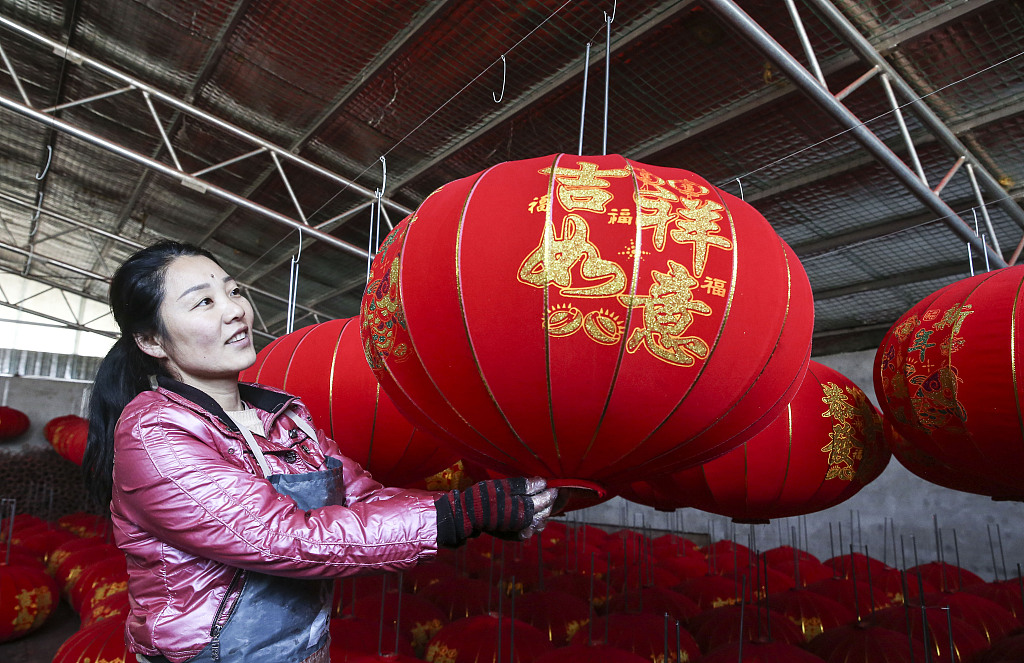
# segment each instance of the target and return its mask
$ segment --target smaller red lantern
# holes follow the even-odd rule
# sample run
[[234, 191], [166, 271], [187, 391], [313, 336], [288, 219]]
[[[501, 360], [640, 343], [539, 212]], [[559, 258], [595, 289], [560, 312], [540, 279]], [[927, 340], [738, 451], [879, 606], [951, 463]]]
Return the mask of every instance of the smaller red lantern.
[[492, 606], [497, 607], [499, 589], [490, 586], [483, 580], [459, 577], [441, 581], [424, 588], [416, 594], [436, 605], [450, 622], [469, 617], [487, 614]]
[[953, 663], [971, 660], [974, 656], [988, 647], [988, 643], [984, 636], [976, 629], [957, 617], [950, 617], [945, 610], [934, 608], [923, 608], [919, 606], [897, 606], [875, 613], [872, 621], [881, 626], [902, 633], [910, 633], [915, 640], [923, 642], [930, 650], [932, 663]]
[[855, 621], [855, 615], [852, 610], [832, 599], [812, 591], [794, 589], [782, 593], [769, 595], [764, 602], [770, 608], [786, 615], [802, 630], [807, 641], [811, 640], [819, 634], [831, 628]]
[[123, 554], [119, 554], [90, 565], [84, 569], [79, 577], [71, 586], [68, 592], [69, 603], [76, 612], [82, 614], [82, 606], [89, 602], [95, 602], [115, 593], [126, 590], [128, 578], [125, 558]]
[[417, 657], [423, 657], [428, 641], [447, 624], [448, 620], [440, 609], [429, 601], [416, 595], [405, 595], [399, 596], [398, 592], [388, 592], [383, 596], [366, 596], [355, 601], [347, 610], [359, 619], [370, 621], [383, 619], [386, 626], [400, 630], [400, 634], [413, 649]]
[[53, 447], [61, 456], [77, 465], [81, 465], [88, 437], [88, 431], [89, 423], [87, 419], [74, 415], [67, 415], [50, 420], [44, 428], [44, 434]]
[[944, 562], [930, 562], [907, 569], [908, 578], [916, 577], [919, 573], [924, 580], [934, 586], [940, 591], [949, 592], [973, 585], [985, 583], [984, 579], [966, 569]]
[[25, 413], [13, 408], [5, 406], [0, 406], [0, 441], [5, 441], [12, 440], [27, 431], [30, 425], [29, 417]]
[[[378, 652], [393, 653], [403, 657], [414, 658], [412, 646], [404, 639], [397, 637], [394, 629], [386, 624], [381, 624], [377, 618], [371, 620], [361, 619], [349, 615], [331, 619], [329, 625], [331, 639], [329, 647], [331, 662], [342, 663], [357, 655], [373, 655]], [[397, 653], [393, 651], [397, 642]]]
[[40, 567], [9, 564], [0, 566], [0, 643], [22, 637], [42, 626], [52, 613], [59, 598], [58, 590], [55, 581]]
[[123, 621], [116, 619], [104, 619], [75, 633], [60, 646], [51, 663], [89, 663], [93, 662], [124, 663], [137, 660], [134, 653], [128, 651], [124, 633], [125, 629]]
[[587, 629], [591, 618], [591, 608], [586, 600], [560, 591], [547, 590], [529, 592], [517, 597], [515, 605], [516, 618], [530, 624], [548, 635], [549, 640], [557, 647], [562, 647], [568, 644], [577, 632]]
[[909, 640], [906, 632], [899, 632], [862, 621], [855, 623], [832, 628], [818, 636], [806, 645], [808, 650], [829, 662], [844, 663], [908, 663], [928, 661], [923, 644], [916, 640]]
[[[700, 656], [700, 649], [690, 633], [682, 628], [676, 629], [676, 621], [668, 615], [659, 616], [650, 614], [614, 614], [594, 620], [593, 637], [611, 646], [633, 652], [650, 660], [672, 663], [697, 660]], [[573, 638], [573, 644], [577, 645], [588, 644], [589, 632], [581, 631]]]
[[106, 619], [113, 618], [124, 621], [130, 613], [130, 604], [128, 598], [127, 590], [116, 592], [115, 593], [83, 606], [81, 617], [82, 629]]
[[710, 652], [700, 659], [700, 663], [824, 663], [823, 659], [802, 649], [798, 646], [781, 642], [762, 643], [758, 642], [745, 642], [743, 643], [730, 643], [722, 646]]
[[[742, 606], [736, 605], [722, 607], [703, 613], [698, 619], [689, 623], [690, 628], [695, 630], [695, 638], [702, 651], [709, 652], [729, 643], [739, 642], [741, 637], [744, 641], [763, 642], [771, 641], [799, 645], [806, 641], [802, 632], [786, 615], [757, 606], [749, 605]], [[742, 635], [739, 628], [742, 613], [743, 630]]]
[[480, 615], [455, 621], [441, 629], [430, 641], [425, 658], [428, 663], [472, 663], [478, 661], [507, 661], [511, 663], [530, 663], [541, 654], [551, 650], [553, 646], [544, 633], [524, 622], [507, 617], [501, 618], [494, 615]]

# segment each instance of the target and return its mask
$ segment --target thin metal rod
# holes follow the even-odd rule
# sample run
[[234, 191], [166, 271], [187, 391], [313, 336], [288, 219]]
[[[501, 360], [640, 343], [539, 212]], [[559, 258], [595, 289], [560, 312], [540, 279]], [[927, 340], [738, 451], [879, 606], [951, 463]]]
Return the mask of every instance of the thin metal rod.
[[994, 230], [990, 216], [975, 174], [975, 169], [972, 164], [967, 164], [967, 170], [975, 196], [981, 209], [982, 214], [988, 234], [992, 241], [993, 247], [1001, 256], [1002, 252]]
[[265, 148], [260, 147], [244, 154], [210, 166], [191, 173], [192, 177], [199, 177], [208, 173], [242, 161], [266, 152]]
[[295, 194], [288, 178], [284, 171], [281, 163], [276, 153], [271, 152], [270, 155], [293, 204], [301, 220], [304, 224], [308, 225], [308, 221]]
[[940, 195], [942, 191], [951, 179], [965, 162], [967, 158], [964, 156], [960, 156], [951, 168], [938, 184], [933, 190], [936, 195]]
[[0, 57], [11, 76], [16, 87], [26, 106], [32, 107], [31, 102], [24, 89], [13, 65], [9, 59], [1, 44], [0, 45]]
[[731, 23], [743, 34], [752, 40], [755, 46], [801, 89], [838, 122], [916, 197], [958, 235], [977, 249], [991, 256], [993, 264], [999, 267], [1006, 267], [1005, 260], [985, 244], [953, 210], [926, 185], [872, 132], [855, 116], [822, 87], [804, 67], [797, 61], [757, 23], [731, 0], [707, 0], [706, 4]]
[[178, 171], [183, 171], [182, 166], [173, 147], [159, 116], [152, 101], [151, 95], [144, 89], [142, 93], [151, 116], [164, 144], [170, 155], [174, 164]]
[[609, 16], [605, 12], [606, 34], [605, 83], [603, 132], [602, 154], [607, 155], [607, 149], [608, 121], [609, 105], [610, 73], [611, 53], [611, 26], [614, 16]]
[[89, 96], [78, 100], [64, 103], [42, 109], [43, 113], [52, 113], [61, 110], [87, 104], [96, 101], [120, 95], [138, 89], [135, 85], [129, 85], [114, 90]]
[[824, 88], [828, 89], [827, 83], [810, 42], [797, 8], [793, 0], [785, 0], [786, 7], [789, 12], [800, 41], [812, 70], [815, 76]]
[[586, 110], [587, 97], [589, 73], [589, 64], [591, 48], [591, 44], [589, 41], [586, 45], [583, 74], [582, 96], [580, 122], [578, 150], [576, 154], [583, 155], [583, 150], [584, 130]]
[[903, 139], [912, 163], [917, 174], [921, 181], [927, 185], [928, 182], [911, 136], [908, 129], [899, 104], [894, 94], [890, 80], [888, 75], [884, 73], [881, 76], [881, 82], [899, 128], [900, 133]]
[[841, 101], [858, 89], [865, 83], [872, 79], [880, 72], [880, 68], [876, 64], [864, 74], [859, 77], [845, 88], [835, 95], [837, 100]]
[[[312, 228], [298, 221], [210, 183], [190, 176], [160, 162], [58, 119], [49, 116], [0, 96], [0, 106], [31, 118], [116, 154], [122, 157], [180, 181], [194, 189], [206, 192], [296, 230], [301, 230], [320, 241], [363, 259], [368, 253], [359, 247]], [[5, 21], [0, 15], [0, 25]]]

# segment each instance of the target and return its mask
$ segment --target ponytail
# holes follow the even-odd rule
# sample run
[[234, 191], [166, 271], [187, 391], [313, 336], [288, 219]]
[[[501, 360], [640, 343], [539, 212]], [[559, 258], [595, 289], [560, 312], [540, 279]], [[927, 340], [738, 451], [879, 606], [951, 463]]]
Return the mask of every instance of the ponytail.
[[165, 330], [159, 312], [164, 294], [163, 282], [167, 267], [175, 258], [186, 256], [203, 256], [217, 262], [210, 253], [193, 245], [170, 241], [163, 241], [137, 252], [122, 264], [111, 279], [109, 299], [112, 313], [121, 331], [121, 336], [101, 362], [97, 372], [89, 407], [89, 430], [83, 465], [88, 492], [102, 510], [107, 509], [111, 499], [115, 427], [125, 406], [140, 393], [150, 388], [151, 375], [169, 375], [161, 363], [141, 350], [135, 342], [136, 335], [165, 336]]
[[111, 498], [115, 426], [125, 406], [140, 393], [150, 388], [150, 376], [167, 374], [156, 360], [142, 352], [135, 343], [134, 337], [122, 335], [101, 362], [94, 382], [89, 405], [89, 425], [88, 438], [82, 465], [85, 472], [89, 497], [104, 511], [107, 507]]

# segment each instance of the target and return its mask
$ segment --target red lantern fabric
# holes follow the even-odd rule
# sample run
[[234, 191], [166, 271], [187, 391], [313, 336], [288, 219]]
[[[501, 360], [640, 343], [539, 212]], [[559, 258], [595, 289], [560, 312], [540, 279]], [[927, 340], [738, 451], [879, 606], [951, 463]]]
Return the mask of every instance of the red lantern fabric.
[[94, 564], [123, 555], [120, 550], [111, 544], [98, 542], [94, 539], [75, 539], [59, 546], [55, 551], [50, 561], [53, 573], [63, 591], [67, 593], [80, 576], [83, 570]]
[[604, 607], [603, 612], [607, 613], [669, 615], [672, 619], [684, 622], [701, 613], [702, 609], [693, 600], [681, 593], [656, 585], [613, 595]]
[[[709, 575], [698, 578], [689, 579], [684, 581], [674, 589], [692, 599], [701, 609], [706, 610], [741, 603], [742, 587], [735, 580], [721, 576]], [[753, 597], [751, 587], [747, 584], [746, 591], [746, 602], [750, 602]]]
[[[702, 614], [698, 625], [690, 623], [691, 630], [695, 629], [695, 639], [703, 652], [710, 652], [726, 644], [738, 642], [741, 637], [744, 641], [765, 642], [771, 641], [799, 645], [805, 641], [802, 631], [786, 615], [749, 604], [742, 606], [737, 605], [720, 607]], [[740, 632], [740, 617], [742, 613], [744, 631]]]
[[111, 532], [111, 522], [108, 517], [82, 512], [78, 512], [61, 516], [57, 521], [58, 527], [69, 531], [79, 537], [86, 538], [94, 538], [107, 537]]
[[992, 646], [989, 650], [985, 652], [977, 659], [976, 663], [1018, 663], [1024, 660], [1024, 633], [1020, 633], [1006, 638]]
[[910, 575], [895, 569], [889, 569], [880, 574], [872, 572], [872, 584], [884, 591], [893, 605], [903, 604], [909, 602], [913, 602], [921, 597], [922, 589], [925, 594], [939, 591], [938, 588], [916, 575]]
[[337, 442], [342, 452], [359, 463], [379, 481], [390, 486], [405, 486], [419, 482], [455, 463], [459, 457], [441, 445], [437, 439], [410, 424], [381, 390], [367, 364], [362, 350], [357, 319], [334, 320], [309, 326], [274, 340], [258, 354], [256, 363], [241, 373], [240, 379], [279, 388], [300, 397], [308, 407], [316, 425]]
[[605, 645], [596, 644], [594, 645], [572, 645], [547, 652], [534, 659], [534, 663], [649, 663], [650, 659], [622, 649]]
[[907, 573], [909, 578], [916, 577], [919, 572], [924, 580], [934, 586], [940, 591], [951, 592], [972, 585], [981, 584], [985, 582], [983, 578], [968, 570], [949, 563], [936, 561], [908, 568]]
[[416, 424], [444, 431], [471, 459], [508, 474], [528, 474], [601, 484], [626, 481], [708, 460], [767, 424], [788, 403], [806, 369], [814, 308], [806, 275], [791, 251], [755, 209], [690, 172], [641, 164], [616, 155], [589, 157], [554, 155], [503, 164], [448, 184], [432, 194], [386, 238], [374, 262], [361, 309], [361, 326], [368, 359], [382, 385]]
[[30, 425], [30, 419], [25, 413], [17, 409], [5, 406], [0, 406], [0, 441], [12, 440], [27, 431]]
[[360, 655], [374, 655], [378, 652], [393, 653], [413, 658], [414, 654], [411, 644], [404, 639], [396, 636], [394, 628], [386, 624], [382, 625], [377, 617], [371, 620], [361, 619], [351, 616], [330, 619], [329, 626], [331, 640], [329, 645], [330, 659], [332, 663], [342, 663], [352, 660], [357, 660]]
[[663, 558], [656, 561], [656, 565], [664, 568], [671, 572], [681, 580], [704, 576], [709, 572], [709, 567], [703, 556], [696, 554], [689, 554], [684, 556]]
[[349, 607], [349, 611], [358, 618], [369, 621], [381, 619], [382, 614], [386, 624], [393, 629], [400, 630], [401, 634], [411, 646], [417, 657], [422, 656], [429, 640], [446, 625], [448, 621], [443, 612], [431, 602], [415, 595], [405, 595], [399, 596], [397, 592], [388, 592], [383, 596], [366, 596], [357, 600]]
[[133, 663], [137, 660], [134, 653], [129, 652], [124, 633], [125, 629], [123, 621], [116, 619], [105, 619], [76, 632], [63, 643], [54, 656], [52, 663]]
[[952, 616], [963, 620], [981, 633], [991, 645], [1024, 625], [1013, 613], [994, 602], [983, 597], [963, 592], [942, 592], [925, 596], [925, 605], [932, 606], [949, 607]]
[[[971, 660], [974, 656], [988, 647], [988, 643], [985, 638], [978, 630], [957, 617], [949, 617], [944, 610], [932, 608], [924, 609], [918, 606], [897, 606], [875, 613], [872, 622], [900, 633], [910, 633], [914, 639], [923, 642], [926, 647], [930, 649], [930, 660], [934, 663], [962, 663]], [[927, 621], [927, 629], [922, 625]], [[951, 642], [953, 651], [949, 651]]]
[[77, 580], [72, 583], [68, 591], [69, 602], [74, 610], [81, 614], [83, 605], [101, 600], [115, 593], [127, 590], [128, 577], [125, 558], [123, 553], [98, 562], [94, 563], [83, 569]]
[[531, 663], [540, 655], [554, 648], [544, 633], [524, 622], [507, 617], [502, 618], [492, 615], [481, 615], [458, 620], [444, 627], [430, 640], [425, 658], [428, 663], [471, 663], [502, 660], [511, 663]]
[[690, 506], [732, 518], [736, 521], [754, 523], [810, 513], [834, 506], [850, 498], [885, 469], [891, 455], [885, 442], [880, 417], [861, 389], [839, 372], [812, 360], [799, 390], [784, 412], [764, 429], [731, 451], [698, 467], [650, 480], [661, 495], [677, 495], [677, 506]]
[[700, 649], [690, 633], [684, 628], [676, 629], [676, 622], [668, 616], [660, 616], [648, 614], [614, 614], [594, 620], [593, 633], [582, 630], [574, 637], [572, 644], [577, 645], [587, 644], [590, 637], [614, 647], [630, 651], [653, 661], [665, 661], [665, 663], [675, 663], [679, 661], [697, 661], [700, 656]]
[[559, 647], [567, 645], [576, 633], [587, 628], [591, 617], [591, 608], [586, 600], [561, 591], [546, 590], [529, 592], [516, 597], [515, 608], [517, 618], [546, 633], [553, 645]]
[[478, 579], [457, 577], [438, 582], [420, 590], [417, 595], [429, 601], [439, 608], [450, 622], [473, 616], [483, 615], [490, 611], [491, 607], [497, 607], [499, 590]]
[[81, 613], [81, 627], [85, 628], [105, 619], [118, 619], [123, 623], [130, 613], [130, 605], [126, 589], [109, 595], [83, 606]]
[[742, 646], [738, 643], [729, 643], [710, 652], [701, 659], [699, 663], [823, 663], [821, 658], [794, 645], [780, 642], [761, 643], [757, 642], [743, 642]]
[[885, 563], [861, 553], [855, 552], [826, 559], [823, 563], [827, 566], [832, 567], [839, 577], [850, 578], [856, 577], [856, 580], [867, 581], [869, 577], [869, 567], [872, 578], [883, 576], [891, 570]]
[[909, 640], [905, 631], [899, 632], [862, 621], [857, 623], [833, 628], [819, 635], [806, 645], [808, 650], [830, 663], [924, 663], [927, 659], [924, 647], [918, 640]]
[[990, 600], [1010, 611], [1016, 618], [1024, 623], [1024, 602], [1019, 579], [1006, 582], [995, 582], [970, 585], [963, 588], [962, 592], [976, 595]]
[[44, 435], [58, 453], [63, 457], [78, 465], [82, 465], [82, 460], [87, 442], [89, 424], [87, 419], [74, 415], [66, 415], [50, 420], [44, 427]]
[[45, 563], [54, 550], [63, 544], [79, 538], [69, 532], [62, 529], [53, 529], [48, 528], [25, 530], [14, 535], [11, 540], [19, 545], [24, 549], [28, 550], [35, 554], [41, 561]]
[[890, 607], [891, 601], [884, 591], [875, 586], [868, 584], [866, 576], [862, 580], [859, 576], [856, 581], [845, 578], [829, 578], [817, 581], [807, 585], [806, 589], [816, 592], [854, 609], [859, 619], [866, 619], [872, 612]]
[[34, 566], [11, 564], [0, 564], [0, 642], [4, 642], [24, 636], [42, 626], [52, 613], [59, 598], [58, 590], [55, 581], [41, 568]]
[[1003, 499], [1024, 500], [1024, 484], [1020, 481], [1018, 468], [1024, 463], [1024, 428], [1021, 424], [1024, 381], [1015, 374], [1024, 357], [1024, 337], [1022, 331], [1024, 267], [1018, 266], [976, 275], [942, 288], [920, 301], [898, 320], [884, 338], [875, 356], [875, 389], [882, 411], [916, 453], [897, 452], [897, 458], [915, 474], [946, 487]]
[[770, 608], [788, 616], [802, 631], [806, 640], [810, 641], [820, 633], [834, 627], [855, 621], [855, 615], [853, 610], [827, 597], [808, 590], [794, 590], [767, 596], [764, 603]]

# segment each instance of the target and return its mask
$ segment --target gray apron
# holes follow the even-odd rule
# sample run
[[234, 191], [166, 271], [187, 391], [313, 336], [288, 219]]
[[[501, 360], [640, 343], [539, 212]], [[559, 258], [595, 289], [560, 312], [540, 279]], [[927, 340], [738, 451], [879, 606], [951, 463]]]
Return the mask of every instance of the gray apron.
[[[233, 607], [223, 613], [223, 603], [211, 628], [212, 641], [196, 656], [188, 659], [188, 663], [327, 663], [329, 659], [328, 647], [332, 581], [293, 579], [238, 569], [229, 586], [227, 597], [238, 583], [242, 583], [241, 592]], [[325, 470], [300, 474], [270, 474], [270, 469], [251, 432], [243, 426], [238, 426], [264, 475], [279, 493], [293, 498], [300, 509], [306, 511], [330, 505], [342, 505], [344, 499], [342, 462], [328, 456]], [[318, 438], [307, 422], [289, 411], [288, 415], [313, 441]], [[140, 661], [167, 663], [167, 658], [160, 656], [138, 657]]]

